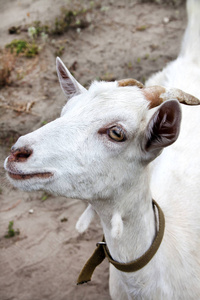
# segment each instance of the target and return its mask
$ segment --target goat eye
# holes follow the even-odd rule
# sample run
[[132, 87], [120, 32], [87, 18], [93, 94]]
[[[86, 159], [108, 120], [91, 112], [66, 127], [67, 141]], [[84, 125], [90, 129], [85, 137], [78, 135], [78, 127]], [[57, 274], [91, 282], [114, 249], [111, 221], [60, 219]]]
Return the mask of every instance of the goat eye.
[[124, 130], [120, 127], [115, 126], [113, 127], [108, 129], [107, 132], [108, 136], [113, 140], [117, 141], [118, 142], [122, 142], [126, 140], [126, 136]]

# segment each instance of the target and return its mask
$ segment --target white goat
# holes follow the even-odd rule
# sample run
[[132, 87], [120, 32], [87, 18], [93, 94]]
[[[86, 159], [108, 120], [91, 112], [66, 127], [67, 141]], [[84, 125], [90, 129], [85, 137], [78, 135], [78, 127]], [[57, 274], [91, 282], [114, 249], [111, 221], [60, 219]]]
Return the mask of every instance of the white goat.
[[[148, 80], [145, 88], [138, 83], [134, 86], [128, 86], [135, 81], [105, 82], [94, 82], [87, 91], [72, 76], [59, 59], [57, 59], [57, 68], [61, 87], [70, 100], [62, 110], [61, 117], [39, 129], [18, 139], [5, 163], [9, 179], [15, 186], [24, 190], [43, 190], [73, 198], [77, 198], [87, 201], [90, 205], [77, 224], [79, 231], [85, 231], [95, 211], [100, 217], [107, 246], [113, 259], [123, 263], [131, 262], [145, 253], [152, 243], [156, 234], [155, 212], [152, 208], [152, 198], [158, 202], [164, 213], [166, 224], [163, 240], [157, 252], [148, 264], [136, 272], [126, 273], [118, 270], [111, 264], [110, 269], [110, 293], [113, 300], [142, 299], [154, 300], [158, 299], [177, 300], [200, 299], [200, 179], [200, 137], [199, 128], [200, 106], [193, 107], [179, 104], [175, 99], [183, 98], [188, 101], [196, 99], [172, 88], [178, 88], [200, 99], [200, 90], [198, 85], [200, 77], [200, 0], [189, 0], [187, 6], [189, 19], [180, 54], [177, 60], [168, 65], [165, 69]], [[159, 87], [149, 88], [150, 85], [164, 85], [166, 89]], [[170, 99], [157, 107], [162, 99]]]

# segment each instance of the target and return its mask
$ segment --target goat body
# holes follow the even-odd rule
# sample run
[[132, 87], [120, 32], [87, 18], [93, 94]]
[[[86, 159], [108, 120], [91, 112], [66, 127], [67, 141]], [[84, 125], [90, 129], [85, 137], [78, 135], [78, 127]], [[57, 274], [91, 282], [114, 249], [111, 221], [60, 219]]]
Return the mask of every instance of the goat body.
[[[156, 107], [149, 109], [149, 102], [146, 96], [147, 89], [136, 86], [121, 86], [116, 82], [93, 82], [88, 91], [75, 80], [59, 59], [57, 59], [57, 70], [62, 89], [70, 100], [62, 110], [61, 117], [37, 130], [20, 138], [11, 149], [11, 155], [4, 161], [9, 180], [17, 187], [26, 190], [43, 190], [73, 198], [78, 198], [89, 203], [87, 211], [82, 215], [77, 224], [77, 229], [82, 233], [87, 227], [96, 212], [100, 217], [107, 245], [113, 259], [124, 263], [132, 261], [142, 255], [151, 245], [156, 233], [155, 216], [152, 207], [152, 197], [158, 202], [165, 215], [166, 225], [163, 241], [155, 256], [143, 269], [133, 273], [124, 273], [110, 266], [110, 292], [112, 299], [119, 300], [133, 299], [152, 300], [168, 299], [195, 300], [200, 299], [200, 186], [198, 182], [200, 175], [200, 157], [198, 153], [200, 145], [199, 122], [200, 106], [185, 106], [172, 99]], [[200, 0], [189, 0], [187, 4], [188, 14], [188, 23], [179, 57], [162, 71], [147, 80], [146, 86], [158, 85], [178, 88], [200, 99], [198, 83], [200, 76], [200, 61], [199, 57], [200, 45]]]

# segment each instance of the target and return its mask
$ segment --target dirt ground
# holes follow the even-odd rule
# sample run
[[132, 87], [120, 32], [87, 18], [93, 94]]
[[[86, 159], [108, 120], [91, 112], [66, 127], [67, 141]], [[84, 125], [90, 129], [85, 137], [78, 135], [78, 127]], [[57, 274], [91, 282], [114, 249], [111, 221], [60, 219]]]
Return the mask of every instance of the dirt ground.
[[[75, 229], [76, 221], [85, 208], [85, 204], [79, 201], [48, 195], [41, 192], [28, 193], [17, 190], [8, 184], [3, 167], [3, 162], [9, 152], [10, 147], [18, 137], [31, 131], [58, 117], [61, 109], [66, 100], [60, 88], [55, 70], [55, 50], [60, 51], [61, 58], [73, 73], [75, 77], [82, 85], [88, 86], [93, 79], [113, 80], [131, 77], [144, 81], [151, 74], [161, 69], [168, 62], [174, 59], [179, 51], [181, 39], [186, 22], [185, 4], [183, 3], [175, 7], [164, 0], [165, 4], [157, 4], [153, 1], [119, 0], [101, 1], [33, 0], [0, 0], [0, 47], [2, 48], [14, 39], [28, 38], [25, 28], [20, 34], [9, 34], [8, 29], [13, 26], [19, 26], [23, 29], [37, 20], [51, 25], [59, 14], [61, 7], [72, 9], [88, 8], [84, 14], [86, 25], [82, 28], [78, 27], [79, 22], [62, 35], [49, 35], [46, 41], [36, 40], [41, 45], [40, 54], [30, 59], [19, 57], [16, 66], [17, 73], [10, 80], [8, 85], [0, 89], [0, 300], [84, 300], [88, 299], [109, 300], [108, 281], [108, 261], [104, 262], [96, 271], [91, 282], [82, 286], [76, 286], [76, 280], [79, 272], [102, 235], [100, 223], [93, 223], [85, 234], [79, 235]], [[14, 222], [14, 230], [19, 229], [20, 234], [10, 238], [5, 238], [10, 220]]]

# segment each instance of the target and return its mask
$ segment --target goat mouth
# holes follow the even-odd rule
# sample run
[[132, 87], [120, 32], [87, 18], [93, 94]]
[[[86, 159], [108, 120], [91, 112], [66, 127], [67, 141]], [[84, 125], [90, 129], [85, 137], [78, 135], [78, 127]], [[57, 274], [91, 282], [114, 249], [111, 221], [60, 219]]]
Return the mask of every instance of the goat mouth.
[[50, 172], [39, 173], [25, 174], [19, 174], [8, 172], [9, 177], [15, 180], [23, 180], [35, 178], [46, 179], [51, 177], [54, 175]]

